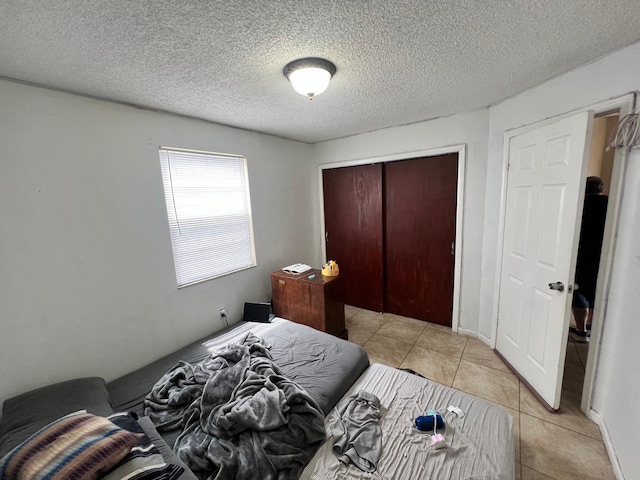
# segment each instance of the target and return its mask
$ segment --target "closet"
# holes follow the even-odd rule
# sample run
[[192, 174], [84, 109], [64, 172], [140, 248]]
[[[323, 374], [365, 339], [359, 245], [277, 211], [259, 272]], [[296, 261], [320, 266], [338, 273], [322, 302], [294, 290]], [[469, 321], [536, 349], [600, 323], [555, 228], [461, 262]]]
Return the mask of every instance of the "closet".
[[323, 170], [323, 187], [325, 222], [325, 237], [327, 258], [336, 260], [345, 279], [345, 303], [370, 310], [391, 313], [450, 326], [452, 314], [455, 242], [458, 157], [457, 153], [445, 155], [329, 169]]

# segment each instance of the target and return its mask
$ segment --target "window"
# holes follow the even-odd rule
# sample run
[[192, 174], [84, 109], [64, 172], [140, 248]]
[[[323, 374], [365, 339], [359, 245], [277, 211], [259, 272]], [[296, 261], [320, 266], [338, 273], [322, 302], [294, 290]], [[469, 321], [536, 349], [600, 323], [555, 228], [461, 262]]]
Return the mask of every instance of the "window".
[[256, 263], [246, 158], [242, 156], [185, 150], [160, 147], [160, 158], [177, 281], [179, 288], [244, 269], [254, 267]]

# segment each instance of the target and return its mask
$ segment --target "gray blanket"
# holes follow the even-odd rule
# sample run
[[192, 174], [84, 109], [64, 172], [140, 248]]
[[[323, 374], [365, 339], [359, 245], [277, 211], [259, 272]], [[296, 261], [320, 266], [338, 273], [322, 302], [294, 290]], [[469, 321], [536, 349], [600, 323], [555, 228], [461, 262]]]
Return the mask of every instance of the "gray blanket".
[[145, 414], [151, 418], [159, 431], [184, 429], [173, 448], [178, 455], [200, 479], [296, 479], [325, 438], [324, 417], [316, 402], [298, 385], [282, 375], [272, 360], [268, 347], [262, 339], [250, 333], [240, 343], [227, 345], [198, 363], [192, 364], [181, 361], [157, 382], [145, 400]]

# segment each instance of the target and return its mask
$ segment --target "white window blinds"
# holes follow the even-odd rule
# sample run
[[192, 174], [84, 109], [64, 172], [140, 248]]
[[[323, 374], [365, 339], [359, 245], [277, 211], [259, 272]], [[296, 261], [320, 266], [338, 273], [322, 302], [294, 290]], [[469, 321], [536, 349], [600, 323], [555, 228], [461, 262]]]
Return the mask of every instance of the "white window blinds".
[[256, 265], [246, 157], [241, 156], [174, 149], [161, 147], [160, 158], [178, 288], [251, 267]]

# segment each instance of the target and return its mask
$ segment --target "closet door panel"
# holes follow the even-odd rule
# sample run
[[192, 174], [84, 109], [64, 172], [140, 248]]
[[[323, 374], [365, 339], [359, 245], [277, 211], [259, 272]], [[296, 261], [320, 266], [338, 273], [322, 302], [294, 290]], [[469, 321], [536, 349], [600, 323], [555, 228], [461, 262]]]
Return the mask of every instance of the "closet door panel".
[[453, 302], [454, 248], [455, 234], [457, 183], [457, 154], [385, 163], [385, 191], [385, 311], [413, 318], [450, 326]]
[[327, 260], [332, 259], [339, 264], [340, 272], [345, 278], [345, 303], [370, 310], [383, 311], [383, 222], [382, 199], [382, 164], [374, 164], [323, 170], [324, 204]]

